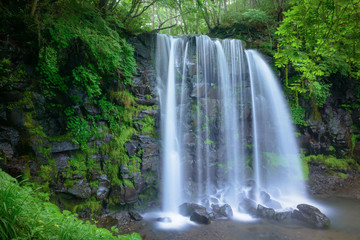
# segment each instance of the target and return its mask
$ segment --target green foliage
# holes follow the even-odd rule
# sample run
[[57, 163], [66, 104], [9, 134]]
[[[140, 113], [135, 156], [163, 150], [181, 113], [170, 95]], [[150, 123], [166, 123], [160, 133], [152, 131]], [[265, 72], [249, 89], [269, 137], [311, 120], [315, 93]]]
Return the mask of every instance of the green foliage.
[[3, 58], [0, 62], [0, 89], [5, 88], [9, 89], [7, 90], [12, 90], [13, 84], [22, 80], [26, 75], [22, 65], [20, 67], [16, 68], [15, 67], [11, 60], [7, 58]]
[[91, 64], [87, 67], [81, 66], [79, 66], [72, 71], [74, 79], [74, 85], [78, 88], [80, 89], [85, 88], [90, 99], [100, 96], [101, 92], [100, 83], [101, 78], [96, 72], [93, 66]]
[[318, 0], [314, 1], [304, 0], [299, 1], [291, 1], [292, 7], [290, 10], [284, 13], [285, 17], [277, 30], [279, 49], [275, 55], [277, 67], [286, 67], [290, 66], [300, 73], [300, 77], [295, 81], [293, 86], [300, 89], [292, 89], [296, 94], [300, 93], [305, 95], [309, 95], [317, 106], [322, 106], [329, 95], [329, 91], [331, 84], [328, 77], [332, 74], [337, 73], [356, 79], [360, 79], [360, 51], [359, 42], [356, 40], [360, 34], [360, 30], [357, 25], [360, 15], [359, 0], [339, 1]]
[[305, 115], [305, 110], [304, 108], [300, 106], [296, 107], [297, 106], [291, 106], [290, 109], [292, 120], [293, 123], [297, 125], [306, 126], [307, 126], [307, 124], [305, 120], [304, 121]]
[[67, 128], [70, 132], [73, 137], [73, 142], [80, 145], [82, 150], [85, 150], [87, 147], [87, 141], [91, 136], [91, 128], [88, 122], [83, 118], [79, 116], [73, 116], [69, 118]]
[[118, 236], [115, 237], [111, 232], [105, 229], [98, 228], [87, 221], [82, 221], [68, 211], [61, 212], [57, 206], [42, 199], [37, 196], [33, 189], [19, 185], [16, 180], [0, 170], [0, 235], [1, 239], [60, 239], [64, 240], [69, 239], [81, 239], [85, 240], [100, 239], [133, 239], [140, 240], [141, 238], [139, 234], [134, 233], [130, 235]]

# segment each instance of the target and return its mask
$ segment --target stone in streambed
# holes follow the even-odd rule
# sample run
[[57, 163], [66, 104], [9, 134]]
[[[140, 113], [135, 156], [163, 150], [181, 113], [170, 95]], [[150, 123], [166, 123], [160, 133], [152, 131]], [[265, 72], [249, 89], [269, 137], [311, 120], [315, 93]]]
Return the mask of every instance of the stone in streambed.
[[141, 221], [143, 218], [139, 213], [133, 210], [132, 210], [128, 212], [131, 218], [136, 221]]
[[179, 206], [179, 214], [183, 215], [184, 216], [191, 216], [194, 211], [198, 209], [201, 210], [205, 210], [206, 212], [206, 208], [198, 204], [192, 203], [184, 203]]
[[317, 208], [313, 206], [306, 204], [301, 204], [297, 205], [297, 209], [294, 210], [291, 216], [293, 218], [301, 221], [313, 227], [322, 229], [327, 228], [330, 226], [330, 219]]
[[240, 202], [238, 206], [238, 207], [239, 212], [244, 212], [249, 214], [253, 216], [256, 216], [257, 204], [254, 200], [247, 198], [243, 198]]
[[217, 204], [212, 204], [211, 206], [213, 215], [212, 218], [212, 219], [223, 218], [229, 218], [233, 216], [233, 212], [231, 206], [229, 204], [225, 204], [221, 206]]
[[190, 220], [200, 224], [210, 224], [211, 222], [211, 218], [208, 212], [204, 209], [198, 208], [200, 209], [195, 209], [193, 213], [191, 214], [190, 219]]
[[275, 214], [275, 210], [271, 208], [266, 208], [268, 207], [263, 206], [260, 204], [259, 203], [256, 210], [256, 214], [258, 217], [270, 219], [274, 219]]
[[276, 221], [283, 222], [289, 221], [291, 219], [292, 211], [285, 211], [281, 212], [276, 212], [274, 218]]

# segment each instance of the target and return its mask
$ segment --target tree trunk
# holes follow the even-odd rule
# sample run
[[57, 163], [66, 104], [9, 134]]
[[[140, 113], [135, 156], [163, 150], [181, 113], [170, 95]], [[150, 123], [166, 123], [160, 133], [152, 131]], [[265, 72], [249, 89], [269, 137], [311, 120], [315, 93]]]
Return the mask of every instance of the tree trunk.
[[38, 2], [38, 0], [34, 0], [33, 3], [30, 15], [31, 19], [32, 18], [34, 17]]
[[152, 5], [152, 29], [155, 29], [155, 6], [154, 5], [156, 4]]

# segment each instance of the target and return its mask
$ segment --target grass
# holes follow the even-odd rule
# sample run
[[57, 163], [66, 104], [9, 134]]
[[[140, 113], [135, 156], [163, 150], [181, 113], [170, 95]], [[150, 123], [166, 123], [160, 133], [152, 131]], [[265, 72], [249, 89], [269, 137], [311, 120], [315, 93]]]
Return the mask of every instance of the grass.
[[31, 239], [78, 240], [112, 239], [135, 240], [141, 240], [140, 234], [135, 233], [128, 235], [114, 236], [112, 232], [103, 228], [99, 228], [87, 221], [79, 220], [75, 215], [68, 211], [61, 212], [57, 206], [49, 202], [47, 197], [29, 187], [24, 185], [4, 172], [0, 168], [0, 239]]

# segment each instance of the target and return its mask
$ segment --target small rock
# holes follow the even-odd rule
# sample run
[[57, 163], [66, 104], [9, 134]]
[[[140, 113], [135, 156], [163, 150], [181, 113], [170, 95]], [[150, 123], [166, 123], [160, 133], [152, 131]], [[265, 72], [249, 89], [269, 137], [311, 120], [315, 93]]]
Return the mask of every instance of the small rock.
[[233, 216], [233, 212], [231, 206], [228, 204], [224, 204], [224, 205], [220, 207], [220, 209], [219, 213], [223, 216], [229, 218]]
[[206, 210], [206, 208], [200, 205], [193, 203], [184, 203], [179, 206], [179, 214], [180, 214], [184, 216], [191, 216], [193, 212], [197, 209], [202, 210]]
[[206, 209], [195, 209], [193, 213], [191, 214], [190, 219], [192, 221], [202, 224], [209, 224], [211, 223], [210, 216], [207, 212]]
[[140, 221], [144, 218], [136, 211], [132, 210], [128, 212], [131, 218], [136, 221]]

